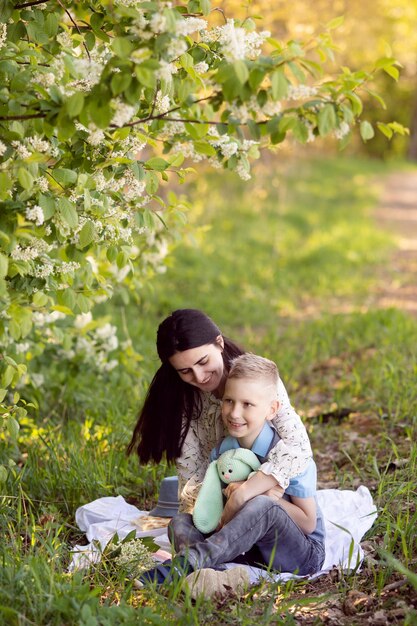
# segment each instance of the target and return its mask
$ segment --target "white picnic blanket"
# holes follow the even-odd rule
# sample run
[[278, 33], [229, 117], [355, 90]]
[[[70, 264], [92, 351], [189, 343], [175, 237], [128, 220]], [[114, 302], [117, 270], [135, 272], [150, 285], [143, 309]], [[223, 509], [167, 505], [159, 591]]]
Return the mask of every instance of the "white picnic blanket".
[[[377, 510], [367, 486], [360, 486], [356, 491], [329, 489], [319, 490], [316, 495], [324, 517], [326, 533], [325, 548], [326, 555], [322, 570], [314, 575], [315, 577], [328, 572], [335, 566], [347, 570], [353, 569], [359, 566], [363, 557], [363, 551], [360, 542], [365, 533], [370, 529], [377, 516]], [[131, 532], [135, 530], [137, 538], [152, 536], [155, 543], [163, 549], [170, 550], [170, 545], [165, 528], [141, 531], [138, 522], [141, 517], [149, 514], [127, 503], [122, 496], [100, 498], [76, 509], [76, 522], [79, 528], [86, 533], [89, 544], [82, 546], [78, 545], [73, 548], [73, 555], [70, 567], [70, 571], [87, 567], [91, 563], [100, 561], [102, 551], [116, 533], [121, 541]], [[248, 566], [252, 583], [269, 574], [265, 570]], [[290, 573], [283, 573], [276, 576], [281, 579], [287, 579], [295, 576]], [[234, 567], [233, 562], [226, 567]]]

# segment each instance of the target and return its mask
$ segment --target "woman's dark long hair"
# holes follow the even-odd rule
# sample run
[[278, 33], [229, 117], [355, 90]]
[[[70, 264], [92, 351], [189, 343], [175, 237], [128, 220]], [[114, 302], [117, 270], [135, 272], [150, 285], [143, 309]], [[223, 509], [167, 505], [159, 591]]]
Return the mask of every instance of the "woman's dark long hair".
[[[168, 462], [173, 461], [181, 455], [182, 447], [192, 419], [197, 418], [201, 407], [201, 393], [197, 388], [183, 381], [169, 362], [169, 358], [176, 353], [214, 342], [221, 332], [211, 319], [201, 311], [193, 309], [181, 309], [175, 311], [160, 324], [157, 335], [157, 350], [162, 363], [150, 385], [127, 450], [128, 454], [136, 451], [141, 463], [152, 461], [158, 464], [165, 455]], [[232, 359], [244, 353], [242, 349], [225, 336], [222, 355], [226, 373]]]

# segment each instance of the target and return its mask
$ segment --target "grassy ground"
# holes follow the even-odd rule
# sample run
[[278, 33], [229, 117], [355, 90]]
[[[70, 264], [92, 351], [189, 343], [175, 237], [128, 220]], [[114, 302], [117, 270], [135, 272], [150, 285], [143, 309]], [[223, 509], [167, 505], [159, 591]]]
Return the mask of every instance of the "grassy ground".
[[[4, 623], [17, 625], [198, 624], [354, 624], [417, 623], [416, 562], [416, 384], [417, 321], [396, 310], [379, 310], [368, 305], [394, 244], [389, 234], [376, 228], [371, 215], [381, 188], [378, 182], [390, 168], [377, 162], [337, 159], [284, 163], [271, 160], [260, 165], [250, 183], [241, 186], [233, 175], [211, 173], [194, 183], [190, 218], [194, 223], [194, 240], [175, 249], [167, 273], [160, 276], [139, 307], [113, 304], [108, 312], [116, 320], [123, 315], [138, 355], [112, 374], [104, 386], [86, 372], [71, 378], [58, 397], [46, 396], [40, 417], [26, 422], [1, 504], [1, 532], [0, 615]], [[312, 583], [265, 584], [251, 589], [245, 597], [193, 601], [174, 587], [161, 593], [134, 590], [124, 571], [115, 569], [110, 558], [83, 576], [66, 574], [71, 544], [81, 541], [81, 533], [73, 526], [76, 507], [97, 497], [120, 494], [144, 509], [154, 503], [160, 478], [171, 468], [138, 468], [135, 459], [126, 459], [124, 452], [138, 404], [157, 364], [153, 344], [156, 325], [167, 312], [182, 306], [202, 308], [213, 316], [223, 331], [250, 349], [276, 360], [292, 400], [307, 424], [316, 456], [321, 486], [353, 488], [362, 483], [370, 487], [380, 514], [366, 538], [367, 558], [363, 570], [350, 575], [336, 571]]]

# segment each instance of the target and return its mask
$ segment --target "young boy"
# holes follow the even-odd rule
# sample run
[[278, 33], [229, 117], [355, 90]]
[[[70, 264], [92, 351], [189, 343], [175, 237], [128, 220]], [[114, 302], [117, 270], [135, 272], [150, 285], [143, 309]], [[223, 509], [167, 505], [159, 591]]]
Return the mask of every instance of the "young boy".
[[[167, 562], [141, 576], [142, 582], [151, 580], [161, 583], [174, 572], [189, 573], [202, 568], [222, 569], [225, 562], [237, 561], [254, 565], [269, 566], [278, 571], [308, 575], [320, 570], [324, 559], [324, 527], [321, 513], [316, 501], [316, 466], [312, 459], [305, 471], [291, 480], [284, 493], [273, 476], [263, 473], [261, 468], [254, 476], [243, 482], [230, 484], [224, 491], [227, 500], [219, 528], [211, 535], [204, 535], [196, 529], [189, 514], [179, 514], [172, 519], [169, 530], [177, 556], [172, 562]], [[228, 449], [242, 447], [251, 449], [262, 463], [266, 462], [269, 451], [277, 444], [278, 435], [269, 423], [278, 409], [277, 393], [278, 371], [274, 363], [262, 357], [247, 353], [236, 358], [232, 363], [224, 391], [222, 407], [222, 417], [229, 434], [212, 452], [211, 459], [215, 459]]]

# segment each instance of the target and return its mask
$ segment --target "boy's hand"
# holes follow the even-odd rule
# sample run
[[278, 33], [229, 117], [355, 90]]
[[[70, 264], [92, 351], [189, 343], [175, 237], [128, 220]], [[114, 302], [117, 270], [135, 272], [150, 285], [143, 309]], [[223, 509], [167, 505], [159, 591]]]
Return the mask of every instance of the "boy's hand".
[[223, 489], [223, 493], [226, 497], [228, 499], [237, 488], [245, 482], [246, 481], [234, 481], [228, 485]]
[[264, 494], [265, 495], [269, 497], [278, 502], [282, 499], [285, 490], [279, 485], [277, 483], [277, 485], [267, 490]]
[[[224, 508], [223, 513], [216, 531], [219, 530], [231, 520], [244, 504], [246, 500], [242, 488], [241, 490], [242, 484], [239, 484], [233, 491], [227, 500]], [[231, 485], [227, 486], [230, 487]]]

